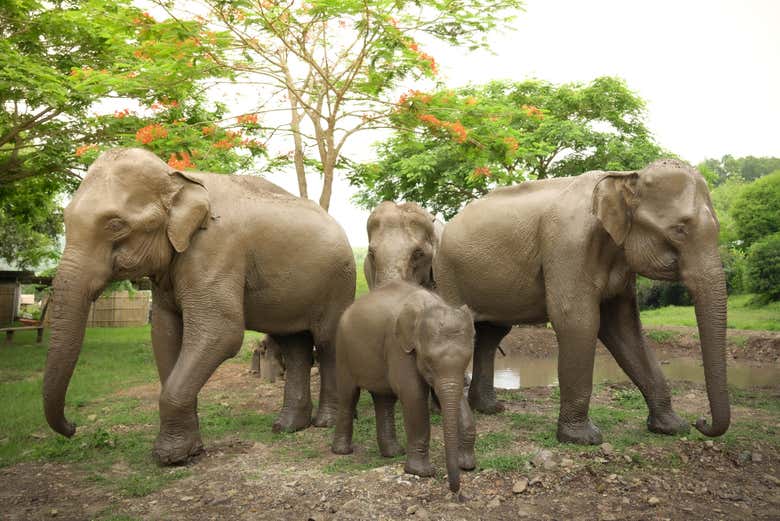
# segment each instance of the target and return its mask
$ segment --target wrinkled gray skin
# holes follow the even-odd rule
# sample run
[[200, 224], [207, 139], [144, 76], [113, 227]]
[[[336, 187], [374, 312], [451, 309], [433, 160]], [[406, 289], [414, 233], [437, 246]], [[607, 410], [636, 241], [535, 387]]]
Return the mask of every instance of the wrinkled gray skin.
[[312, 407], [309, 384], [313, 342], [318, 346], [322, 381], [320, 405], [314, 424], [321, 427], [334, 424], [336, 407], [334, 357], [332, 345], [339, 317], [354, 298], [355, 270], [352, 252], [342, 228], [315, 203], [295, 197], [261, 178], [176, 172], [150, 152], [139, 149], [115, 149], [102, 154], [93, 164], [65, 211], [66, 245], [54, 282], [51, 319], [52, 331], [43, 384], [44, 410], [49, 425], [60, 434], [72, 437], [76, 427], [64, 417], [64, 398], [81, 348], [89, 305], [111, 280], [149, 276], [153, 283], [152, 343], [162, 388], [159, 400], [161, 429], [153, 453], [160, 464], [178, 464], [202, 451], [197, 412], [197, 393], [220, 364], [240, 351], [245, 328], [269, 333], [284, 351], [287, 370], [283, 408], [274, 425], [274, 430], [293, 431], [310, 425]]
[[429, 460], [430, 424], [428, 402], [429, 388], [435, 389], [441, 401], [448, 480], [452, 492], [460, 489], [460, 469], [474, 469], [474, 442], [476, 433], [472, 414], [463, 392], [463, 375], [471, 358], [474, 332], [471, 315], [465, 307], [458, 309], [446, 305], [440, 297], [418, 286], [396, 280], [388, 281], [359, 299], [345, 312], [339, 324], [336, 343], [339, 407], [332, 449], [336, 454], [348, 454], [352, 452], [353, 417], [361, 388], [372, 394], [376, 413], [378, 446], [383, 457], [393, 457], [403, 452], [395, 436], [394, 406], [397, 399], [401, 401], [407, 440], [405, 472], [430, 477], [434, 472]]
[[684, 432], [689, 428], [672, 410], [670, 391], [652, 351], [644, 343], [636, 299], [635, 284], [636, 273], [653, 279], [682, 281], [693, 297], [700, 335], [712, 425], [700, 418], [695, 427], [708, 437], [725, 434], [731, 420], [726, 381], [725, 337], [726, 319], [726, 285], [718, 248], [718, 223], [704, 178], [694, 169], [675, 160], [661, 160], [637, 172], [590, 172], [577, 177], [536, 181], [497, 190], [465, 207], [446, 227], [433, 268], [439, 294], [452, 305], [467, 305], [475, 316], [476, 332], [473, 379], [468, 401], [478, 412], [495, 413], [504, 407], [496, 400], [493, 383], [495, 349], [512, 325], [551, 321], [559, 341], [560, 410], [557, 435], [560, 441], [587, 444], [601, 443], [601, 432], [588, 418], [596, 340], [600, 339], [643, 394], [649, 409], [647, 427], [654, 432], [669, 434]]
[[415, 203], [407, 203], [397, 204], [391, 201], [384, 201], [373, 210], [367, 222], [367, 228], [369, 243], [368, 253], [364, 261], [364, 272], [370, 290], [389, 280], [404, 280], [433, 290], [432, 262], [440, 238], [441, 224], [428, 212]]

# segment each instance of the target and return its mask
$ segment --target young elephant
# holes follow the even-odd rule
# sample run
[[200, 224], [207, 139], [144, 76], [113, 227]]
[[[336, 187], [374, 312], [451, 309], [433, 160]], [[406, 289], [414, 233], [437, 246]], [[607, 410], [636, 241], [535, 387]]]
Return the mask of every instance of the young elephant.
[[476, 434], [473, 417], [463, 392], [463, 375], [469, 363], [473, 347], [474, 331], [472, 318], [466, 306], [459, 309], [450, 307], [438, 296], [418, 286], [397, 280], [387, 282], [358, 300], [344, 312], [337, 329], [336, 348], [339, 406], [332, 450], [339, 455], [352, 453], [353, 416], [361, 388], [371, 392], [376, 412], [377, 436], [380, 453], [387, 458], [403, 452], [396, 439], [394, 415], [394, 406], [397, 399], [401, 401], [407, 438], [406, 472], [422, 476], [431, 476], [433, 472], [428, 453], [430, 430], [428, 396], [430, 387], [434, 388], [441, 401], [449, 488], [454, 492], [460, 489], [460, 469], [469, 470], [474, 468], [474, 443]]

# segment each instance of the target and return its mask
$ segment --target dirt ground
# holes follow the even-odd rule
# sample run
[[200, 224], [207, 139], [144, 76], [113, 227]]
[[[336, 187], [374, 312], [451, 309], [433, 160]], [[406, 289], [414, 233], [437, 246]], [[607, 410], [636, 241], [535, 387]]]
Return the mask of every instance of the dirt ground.
[[[461, 498], [448, 492], [444, 478], [422, 479], [403, 473], [402, 461], [368, 470], [337, 473], [323, 471], [323, 464], [343, 457], [329, 454], [327, 437], [323, 436], [318, 457], [279, 461], [272, 445], [229, 436], [218, 440], [206, 439], [207, 453], [189, 465], [191, 474], [143, 497], [125, 497], [89, 480], [79, 466], [50, 463], [26, 463], [0, 469], [0, 520], [50, 519], [117, 519], [223, 520], [232, 519], [307, 520], [377, 519], [382, 520], [488, 520], [511, 519], [655, 520], [780, 519], [780, 445], [777, 439], [758, 439], [740, 447], [714, 440], [705, 442], [681, 437], [666, 446], [644, 444], [618, 449], [608, 446], [595, 450], [541, 446], [519, 436], [512, 450], [530, 455], [530, 462], [520, 469], [505, 471], [492, 469], [463, 473]], [[274, 413], [281, 402], [283, 382], [264, 383], [247, 374], [248, 364], [223, 364], [201, 393], [201, 402], [233, 397], [236, 407]], [[556, 349], [554, 332], [544, 328], [516, 328], [503, 346], [547, 356]], [[763, 363], [775, 363], [780, 355], [780, 335], [729, 332], [747, 338], [747, 346], [732, 346], [732, 356], [750, 356]], [[550, 413], [552, 387], [522, 389], [520, 399], [507, 402], [508, 413]], [[675, 408], [682, 413], [700, 413], [707, 398], [702, 386], [682, 383], [674, 397]], [[780, 433], [780, 418], [763, 408], [734, 407], [733, 422], [749, 417]], [[654, 348], [691, 351], [696, 330], [674, 328], [680, 332], [671, 345]], [[157, 385], [148, 385], [122, 391], [156, 405]], [[478, 435], [498, 429], [502, 416], [478, 416]], [[433, 427], [432, 460], [440, 470], [443, 466], [439, 428]], [[594, 393], [593, 404], [608, 404], [618, 386], [606, 386]], [[775, 387], [761, 390], [772, 400], [780, 400], [780, 381]], [[121, 475], [121, 467], [110, 471]]]

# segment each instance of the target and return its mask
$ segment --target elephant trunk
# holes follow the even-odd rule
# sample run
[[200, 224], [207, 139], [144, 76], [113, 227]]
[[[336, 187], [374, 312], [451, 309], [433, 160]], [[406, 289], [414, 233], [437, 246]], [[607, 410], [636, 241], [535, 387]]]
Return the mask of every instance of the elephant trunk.
[[462, 377], [442, 381], [435, 387], [441, 406], [443, 425], [446, 464], [449, 487], [452, 492], [458, 492], [460, 487], [459, 446], [460, 446], [459, 413], [463, 390], [463, 379]]
[[81, 350], [90, 304], [94, 297], [90, 287], [95, 287], [95, 281], [82, 273], [78, 263], [74, 262], [73, 255], [66, 251], [53, 282], [53, 290], [50, 307], [50, 320], [51, 334], [45, 368], [43, 383], [43, 394], [44, 410], [47, 421], [53, 430], [67, 437], [71, 437], [75, 432], [75, 425], [66, 419], [64, 413], [64, 406], [67, 389]]
[[727, 292], [724, 272], [719, 257], [715, 256], [695, 275], [683, 280], [693, 297], [700, 338], [707, 391], [712, 417], [712, 425], [708, 424], [705, 418], [698, 419], [694, 426], [704, 435], [712, 437], [720, 436], [726, 432], [730, 423], [730, 406], [727, 386], [726, 351]]

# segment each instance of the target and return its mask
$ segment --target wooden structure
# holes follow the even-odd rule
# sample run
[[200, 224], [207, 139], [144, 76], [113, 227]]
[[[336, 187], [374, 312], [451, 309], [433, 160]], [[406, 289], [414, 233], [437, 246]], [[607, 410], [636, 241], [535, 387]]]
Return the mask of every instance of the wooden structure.
[[119, 291], [102, 295], [93, 303], [88, 316], [87, 327], [118, 327], [139, 326], [147, 324], [149, 320], [149, 312], [151, 300], [151, 291], [145, 290], [130, 292], [126, 291]]
[[0, 333], [5, 333], [7, 345], [12, 343], [15, 331], [37, 330], [37, 343], [42, 342], [44, 327], [43, 323], [48, 303], [48, 301], [44, 304], [41, 315], [40, 321], [29, 322], [21, 326], [13, 326], [18, 311], [21, 294], [21, 284], [29, 282], [34, 276], [33, 272], [22, 271], [0, 271], [0, 327]]

